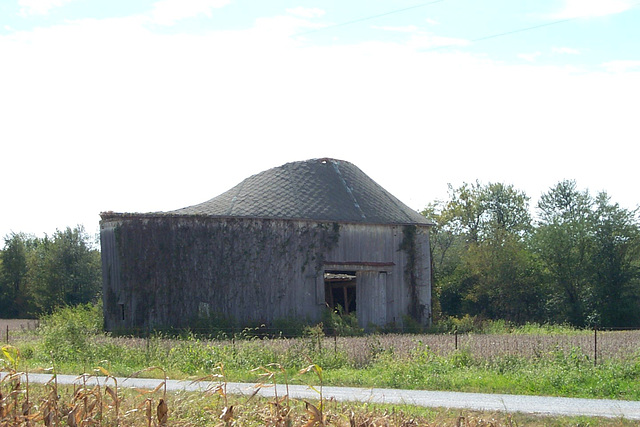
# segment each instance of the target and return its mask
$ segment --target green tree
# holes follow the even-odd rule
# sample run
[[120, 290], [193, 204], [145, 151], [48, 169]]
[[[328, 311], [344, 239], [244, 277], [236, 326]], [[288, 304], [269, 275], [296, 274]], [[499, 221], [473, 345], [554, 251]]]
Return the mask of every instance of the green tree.
[[617, 204], [612, 204], [606, 192], [601, 192], [594, 199], [587, 190], [579, 191], [575, 182], [566, 180], [559, 183], [542, 196], [539, 203], [540, 219], [536, 232], [535, 245], [545, 265], [547, 281], [551, 289], [548, 307], [551, 318], [559, 322], [567, 322], [579, 326], [597, 324], [603, 326], [635, 326], [640, 324], [640, 286], [639, 282], [640, 238], [640, 227], [637, 210], [630, 211], [622, 208]]
[[529, 197], [523, 192], [516, 189], [511, 185], [506, 185], [502, 183], [491, 183], [484, 188], [482, 195], [482, 203], [484, 207], [483, 234], [486, 238], [497, 241], [503, 237], [510, 236], [523, 238], [531, 231], [532, 225], [531, 226], [532, 219], [529, 210]]
[[583, 326], [597, 324], [603, 326], [640, 326], [640, 223], [637, 210], [627, 210], [612, 202], [604, 191], [593, 198], [587, 190], [579, 190], [574, 180], [560, 181], [541, 197], [537, 205], [538, 219], [533, 227], [526, 195], [512, 186], [499, 183], [481, 184], [464, 184], [458, 188], [449, 187], [449, 198], [429, 205], [422, 213], [437, 222], [431, 234], [435, 312], [453, 316], [472, 315], [505, 319], [520, 323], [528, 321], [549, 321]]
[[21, 233], [12, 233], [5, 237], [5, 244], [4, 248], [0, 253], [0, 311], [3, 317], [11, 318], [16, 317], [24, 317], [31, 313], [32, 306], [31, 302], [32, 300], [27, 280], [28, 268], [28, 260], [29, 254], [34, 246], [37, 238]]
[[516, 234], [503, 230], [495, 232], [497, 235], [469, 248], [466, 258], [467, 268], [474, 280], [473, 286], [469, 288], [465, 299], [477, 302], [477, 308], [475, 314], [494, 319], [503, 319], [521, 324], [530, 321], [542, 321], [544, 311], [544, 290], [540, 285], [539, 264], [537, 258], [529, 248], [526, 242]]
[[100, 254], [96, 249], [92, 248], [90, 239], [83, 227], [79, 226], [73, 229], [67, 227], [64, 231], [57, 230], [51, 238], [45, 236], [34, 249], [29, 260], [29, 279], [32, 285], [36, 308], [41, 312], [47, 313], [60, 306], [95, 302], [101, 288]]
[[467, 246], [466, 238], [461, 232], [458, 220], [452, 210], [447, 208], [444, 202], [438, 200], [428, 205], [421, 213], [435, 223], [430, 232], [431, 269], [432, 277], [432, 309], [435, 320], [443, 313], [449, 315], [458, 316], [464, 313], [462, 297], [464, 291], [460, 289], [462, 285], [456, 277], [461, 274], [462, 262]]
[[484, 185], [477, 183], [465, 184], [456, 189], [449, 185], [449, 201], [437, 202], [428, 206], [423, 213], [437, 222], [432, 232], [432, 244], [435, 293], [443, 314], [457, 316], [468, 314], [497, 318], [505, 318], [518, 322], [530, 321], [539, 314], [540, 297], [536, 279], [537, 265], [535, 258], [527, 246], [531, 228], [527, 195], [510, 185], [495, 183]]
[[546, 280], [550, 290], [550, 297], [547, 303], [548, 316], [552, 320], [560, 323], [565, 322], [578, 326], [584, 326], [587, 321], [589, 301], [592, 300], [589, 272], [591, 267], [589, 258], [593, 241], [593, 227], [591, 211], [593, 204], [593, 200], [587, 191], [579, 191], [574, 180], [564, 180], [542, 195], [538, 204], [539, 220], [534, 241], [537, 252], [544, 263]]
[[475, 184], [464, 183], [461, 187], [454, 189], [449, 183], [449, 199], [441, 210], [442, 214], [447, 221], [447, 227], [456, 234], [464, 237], [466, 242], [477, 242], [479, 239], [480, 232], [486, 207], [484, 201], [484, 191], [482, 186], [477, 180]]
[[640, 243], [640, 226], [638, 221], [637, 210], [630, 211], [622, 208], [617, 204], [612, 204], [607, 194], [602, 192], [595, 198], [595, 208], [593, 212], [594, 234], [594, 240], [589, 259], [591, 263], [591, 275], [593, 282], [593, 297], [592, 306], [596, 317], [595, 322], [605, 326], [635, 326], [640, 324], [640, 285], [639, 281]]

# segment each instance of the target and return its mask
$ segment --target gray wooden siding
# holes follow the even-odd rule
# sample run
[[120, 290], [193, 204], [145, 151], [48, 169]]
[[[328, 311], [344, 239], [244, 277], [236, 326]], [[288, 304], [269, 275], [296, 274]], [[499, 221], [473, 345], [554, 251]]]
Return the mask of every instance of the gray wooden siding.
[[125, 303], [123, 292], [121, 279], [120, 258], [118, 255], [118, 249], [115, 236], [115, 227], [111, 224], [102, 224], [100, 235], [101, 239], [102, 274], [103, 284], [103, 301], [104, 319], [105, 325], [110, 325], [117, 321], [117, 322], [130, 327], [131, 321], [129, 310], [125, 309], [125, 320], [122, 319], [122, 309]]
[[[208, 313], [228, 319], [238, 325], [269, 323], [277, 319], [292, 318], [301, 321], [318, 322], [325, 307], [324, 271], [331, 269], [357, 271], [357, 315], [362, 326], [402, 323], [402, 317], [407, 314], [410, 295], [405, 277], [407, 254], [399, 248], [403, 238], [403, 226], [320, 223], [284, 220], [190, 217], [139, 217], [132, 216], [101, 222], [105, 325], [108, 330], [162, 327], [187, 327], [196, 316]], [[430, 308], [428, 233], [419, 226], [417, 236], [420, 260], [417, 270], [420, 303]], [[125, 317], [122, 321], [120, 303], [125, 307]]]

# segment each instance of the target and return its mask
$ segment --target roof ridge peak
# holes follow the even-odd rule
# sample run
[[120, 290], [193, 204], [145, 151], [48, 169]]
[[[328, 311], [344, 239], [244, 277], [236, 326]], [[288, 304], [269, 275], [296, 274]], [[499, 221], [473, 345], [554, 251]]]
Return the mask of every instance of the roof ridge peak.
[[[301, 194], [300, 187], [291, 170], [292, 168], [293, 162], [283, 165], [283, 167], [286, 172], [288, 181], [291, 183], [293, 190], [295, 194], [295, 197], [300, 198]], [[297, 206], [296, 209], [298, 216], [303, 216], [299, 206]]]
[[362, 210], [358, 201], [353, 192], [342, 175], [339, 169], [339, 163], [334, 161], [332, 163], [334, 169], [336, 173], [340, 179], [346, 191], [351, 198], [353, 202], [355, 207], [360, 214], [362, 219], [366, 220], [367, 218], [365, 214]]

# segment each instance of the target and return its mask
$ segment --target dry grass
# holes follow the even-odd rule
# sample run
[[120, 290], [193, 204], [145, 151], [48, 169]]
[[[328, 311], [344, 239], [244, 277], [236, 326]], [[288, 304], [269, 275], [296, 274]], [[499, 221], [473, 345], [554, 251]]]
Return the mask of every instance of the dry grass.
[[203, 393], [187, 392], [163, 393], [161, 389], [151, 390], [116, 389], [103, 375], [100, 386], [87, 386], [90, 375], [79, 376], [74, 386], [58, 386], [54, 376], [45, 386], [16, 382], [16, 376], [8, 375], [0, 385], [4, 397], [0, 401], [0, 427], [66, 426], [187, 427], [204, 426], [227, 427], [231, 426], [312, 427], [384, 427], [443, 426], [472, 427], [597, 425], [602, 426], [635, 426], [636, 422], [620, 419], [542, 417], [530, 415], [493, 412], [429, 409], [407, 406], [376, 405], [338, 402], [332, 400], [314, 401], [288, 399], [287, 395], [268, 399], [254, 396], [228, 396], [220, 388], [214, 387]]
[[[456, 350], [456, 339], [455, 335], [431, 334], [414, 335], [402, 334], [383, 334], [358, 337], [291, 338], [260, 339], [261, 346], [277, 354], [296, 353], [309, 353], [310, 349], [320, 349], [345, 354], [347, 359], [357, 367], [367, 366], [379, 354], [390, 351], [397, 359], [409, 358], [415, 350], [427, 349], [440, 356], [451, 356]], [[465, 334], [457, 336], [457, 348], [462, 349], [477, 358], [487, 360], [507, 356], [537, 358], [555, 351], [563, 351], [580, 350], [584, 355], [594, 356], [595, 341], [593, 330], [574, 334]], [[629, 331], [597, 331], [597, 360], [621, 360], [636, 354], [640, 347], [640, 329]], [[144, 349], [148, 344], [144, 338], [108, 337], [113, 343], [131, 348]], [[245, 346], [252, 345], [252, 341], [211, 340], [213, 341], [201, 341], [202, 344], [221, 348], [232, 347], [239, 351]], [[167, 339], [161, 339], [158, 344], [168, 351], [183, 341]]]
[[[38, 425], [49, 427], [65, 425], [72, 427], [89, 426], [135, 426], [142, 425], [158, 427], [167, 427], [169, 410], [167, 404], [166, 379], [154, 390], [139, 390], [139, 398], [131, 401], [125, 412], [122, 411], [124, 397], [117, 383], [117, 379], [102, 367], [95, 368], [95, 373], [78, 375], [72, 387], [62, 387], [58, 385], [55, 367], [45, 369], [52, 372], [51, 378], [42, 386], [35, 386], [29, 383], [29, 374], [18, 370], [20, 359], [20, 352], [18, 348], [7, 345], [2, 348], [3, 374], [0, 383], [0, 427], [30, 427]], [[134, 421], [134, 416], [139, 413], [143, 414]], [[153, 370], [162, 368], [150, 367], [146, 371]], [[163, 397], [156, 397], [161, 389]], [[102, 375], [98, 380], [97, 374]]]
[[0, 330], [4, 331], [8, 327], [10, 331], [17, 330], [34, 330], [38, 327], [39, 323], [39, 319], [0, 319]]
[[39, 325], [39, 320], [35, 319], [0, 319], [0, 334], [5, 341], [6, 339], [6, 331], [28, 331], [37, 329]]
[[[593, 355], [595, 344], [593, 331], [576, 334], [526, 335], [522, 334], [478, 334], [458, 335], [457, 340], [457, 348], [466, 350], [473, 356], [481, 359], [490, 360], [498, 357], [511, 356], [534, 358], [559, 350], [567, 352], [576, 349], [587, 355]], [[337, 348], [348, 353], [350, 358], [362, 366], [366, 366], [372, 354], [390, 351], [398, 358], [409, 357], [413, 351], [419, 348], [427, 348], [439, 356], [448, 356], [456, 352], [456, 337], [452, 335], [409, 335], [389, 334], [364, 337], [344, 338], [337, 338]], [[597, 355], [599, 360], [620, 360], [637, 353], [640, 342], [640, 331], [597, 331]], [[335, 344], [332, 339], [325, 339], [324, 345], [331, 349]]]
[[[30, 390], [28, 407], [23, 404], [27, 399], [23, 393], [19, 399], [20, 409], [16, 412], [12, 403], [15, 394], [2, 400], [7, 409], [0, 419], [0, 426], [7, 427], [64, 426], [189, 427], [204, 426], [227, 427], [231, 426], [310, 427], [375, 427], [454, 426], [458, 427], [567, 426], [591, 425], [608, 426], [636, 426], [636, 422], [620, 419], [566, 418], [463, 410], [429, 409], [406, 406], [399, 406], [344, 403], [329, 400], [322, 402], [323, 416], [316, 415], [321, 401], [310, 402], [291, 399], [285, 403], [286, 396], [267, 398], [239, 396], [227, 396], [212, 390], [207, 393], [181, 392], [163, 394], [159, 389], [154, 392], [122, 389], [117, 392], [117, 401], [112, 388], [110, 393], [101, 376], [102, 387], [87, 387], [80, 376], [75, 386], [56, 386], [53, 380], [47, 385], [21, 385], [20, 390]], [[15, 386], [10, 380], [1, 384], [3, 392]], [[116, 412], [116, 401], [119, 405], [120, 413]]]

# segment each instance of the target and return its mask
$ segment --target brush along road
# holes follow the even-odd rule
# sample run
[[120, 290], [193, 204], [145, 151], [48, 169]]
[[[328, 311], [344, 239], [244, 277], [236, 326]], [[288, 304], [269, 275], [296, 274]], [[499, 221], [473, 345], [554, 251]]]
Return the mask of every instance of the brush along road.
[[[500, 411], [510, 413], [518, 412], [545, 415], [570, 416], [586, 416], [615, 418], [620, 417], [632, 420], [640, 420], [640, 401], [631, 401], [600, 399], [590, 399], [555, 397], [472, 393], [368, 388], [334, 387], [325, 386], [322, 391], [324, 399], [334, 399], [340, 401], [353, 401], [392, 404], [406, 404], [419, 406], [491, 411]], [[167, 391], [204, 391], [218, 384], [216, 383], [167, 380]], [[127, 378], [118, 378], [118, 387], [125, 387], [155, 389], [162, 381], [157, 379]], [[288, 385], [289, 398], [298, 399], [315, 400], [319, 399], [319, 394], [305, 385]], [[241, 383], [227, 383], [227, 394], [252, 395], [255, 391], [255, 384]], [[71, 375], [57, 375], [58, 384], [82, 384], [81, 378]], [[29, 382], [44, 383], [51, 381], [53, 376], [46, 374], [29, 374]], [[258, 394], [271, 398], [274, 394], [273, 387], [259, 389]], [[104, 385], [106, 377], [89, 377], [86, 382], [92, 386], [97, 381]], [[284, 396], [286, 390], [284, 385], [279, 384], [277, 388], [278, 396]], [[108, 384], [113, 386], [113, 380], [109, 379]]]

